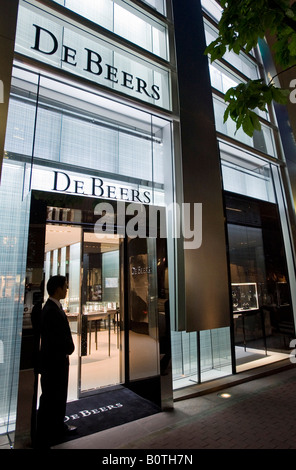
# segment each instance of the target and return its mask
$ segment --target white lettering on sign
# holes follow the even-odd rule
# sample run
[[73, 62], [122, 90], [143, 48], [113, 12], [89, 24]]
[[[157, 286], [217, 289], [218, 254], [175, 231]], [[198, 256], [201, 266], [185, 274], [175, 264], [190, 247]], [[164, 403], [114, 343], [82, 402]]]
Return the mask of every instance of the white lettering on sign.
[[167, 109], [171, 109], [170, 88], [170, 73], [168, 69], [145, 59], [145, 60], [116, 45], [99, 35], [82, 30], [74, 25], [39, 8], [38, 9], [28, 2], [26, 6], [20, 5], [19, 10], [15, 50], [20, 53], [76, 75], [86, 78], [98, 84], [161, 107]]
[[131, 272], [132, 276], [134, 276], [142, 274], [151, 274], [152, 272], [152, 268], [150, 266], [142, 267], [141, 266], [135, 267], [134, 266], [131, 268]]
[[97, 177], [55, 170], [51, 171], [44, 169], [40, 169], [34, 168], [32, 175], [31, 189], [47, 191], [53, 191], [89, 197], [94, 197], [146, 204], [150, 204], [152, 197], [151, 192], [143, 188], [129, 184], [119, 183]]
[[149, 191], [141, 191], [137, 189], [130, 189], [116, 185], [108, 184], [101, 178], [95, 177], [91, 177], [84, 179], [78, 176], [78, 179], [71, 178], [67, 173], [59, 171], [54, 171], [53, 191], [68, 192], [80, 195], [113, 199], [117, 199], [136, 202], [147, 203], [151, 202]]
[[106, 412], [123, 407], [123, 404], [119, 403], [114, 404], [116, 405], [108, 405], [101, 407], [89, 410], [86, 409], [79, 411], [76, 413], [65, 416], [64, 422], [66, 422], [70, 420], [75, 420], [83, 418], [86, 418], [93, 415]]
[[[148, 85], [144, 79], [137, 77], [135, 77], [131, 74], [122, 70], [120, 71], [114, 66], [103, 62], [102, 56], [96, 51], [84, 47], [83, 54], [83, 62], [84, 66], [83, 70], [93, 75], [102, 76], [104, 80], [119, 84], [123, 87], [133, 90], [157, 101], [160, 99], [159, 88], [156, 84]], [[35, 24], [32, 25], [36, 28], [35, 41], [34, 45], [30, 48], [34, 50], [46, 55], [53, 55], [60, 49], [62, 52], [62, 62], [77, 67], [77, 50], [64, 44], [60, 48], [58, 40], [52, 32]], [[46, 49], [41, 47], [41, 36], [47, 36], [50, 40], [50, 47]]]

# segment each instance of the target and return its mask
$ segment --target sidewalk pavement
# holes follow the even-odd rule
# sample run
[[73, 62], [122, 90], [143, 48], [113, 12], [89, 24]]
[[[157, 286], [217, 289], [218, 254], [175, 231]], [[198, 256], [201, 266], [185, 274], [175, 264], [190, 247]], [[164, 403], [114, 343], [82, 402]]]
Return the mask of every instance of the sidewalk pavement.
[[[217, 386], [207, 391], [203, 390], [200, 396], [185, 399], [174, 403], [174, 410], [163, 412], [126, 424], [56, 446], [56, 449], [118, 449], [122, 450], [131, 449], [167, 449], [171, 450], [210, 449], [296, 449], [295, 421], [296, 417], [296, 367], [290, 364], [290, 366], [270, 375], [259, 374], [256, 379], [230, 381], [223, 391], [217, 381]], [[227, 398], [221, 398], [221, 392], [229, 392], [231, 396]]]

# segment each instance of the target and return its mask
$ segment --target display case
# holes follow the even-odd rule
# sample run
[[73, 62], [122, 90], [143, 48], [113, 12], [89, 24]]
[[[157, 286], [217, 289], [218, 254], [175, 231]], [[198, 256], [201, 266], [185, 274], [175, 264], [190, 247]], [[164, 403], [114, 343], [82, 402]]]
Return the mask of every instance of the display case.
[[233, 313], [256, 310], [259, 308], [258, 300], [257, 283], [232, 283], [232, 301]]

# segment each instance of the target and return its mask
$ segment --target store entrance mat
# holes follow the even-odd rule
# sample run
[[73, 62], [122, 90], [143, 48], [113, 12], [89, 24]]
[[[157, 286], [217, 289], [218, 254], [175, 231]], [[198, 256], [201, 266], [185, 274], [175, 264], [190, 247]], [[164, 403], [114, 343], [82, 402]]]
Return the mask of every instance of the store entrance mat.
[[65, 436], [64, 442], [82, 437], [104, 430], [152, 415], [160, 412], [160, 408], [153, 403], [141, 397], [130, 390], [125, 388], [121, 388], [115, 390], [109, 391], [67, 403], [66, 414], [65, 421], [67, 425], [77, 427], [75, 433]]

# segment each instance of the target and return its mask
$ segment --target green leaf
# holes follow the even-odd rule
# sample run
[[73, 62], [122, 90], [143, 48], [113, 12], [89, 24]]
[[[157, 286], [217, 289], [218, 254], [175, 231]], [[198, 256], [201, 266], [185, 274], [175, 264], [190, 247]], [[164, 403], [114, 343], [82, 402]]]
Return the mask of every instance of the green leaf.
[[273, 100], [279, 103], [280, 104], [287, 104], [288, 100], [288, 97], [291, 91], [287, 90], [274, 87], [272, 87], [272, 94]]
[[242, 126], [244, 131], [248, 136], [252, 137], [254, 131], [254, 127], [252, 123], [252, 121], [249, 115], [247, 114], [243, 120], [242, 122]]
[[229, 116], [230, 111], [229, 107], [227, 107], [224, 113], [224, 117], [223, 122], [224, 123], [226, 122]]
[[290, 9], [287, 9], [285, 13], [287, 17], [288, 16], [290, 18], [294, 18], [295, 15], [294, 14], [293, 10], [289, 8]]
[[[268, 32], [274, 36], [274, 55], [276, 63], [283, 69], [296, 65], [296, 1], [284, 0], [221, 0], [220, 3], [223, 9], [222, 15], [218, 25], [218, 36], [206, 49], [205, 53], [210, 55], [211, 62], [223, 58], [227, 50], [232, 51], [238, 55], [242, 49], [248, 52], [258, 44], [258, 38], [264, 38]], [[260, 119], [255, 111], [266, 111], [273, 100], [280, 104], [286, 104], [290, 91], [277, 88], [272, 84], [267, 84], [260, 80], [250, 80], [246, 83], [242, 83], [235, 87], [231, 88], [226, 92], [224, 97], [227, 107], [224, 113], [224, 122], [230, 118], [236, 123], [236, 129], [242, 128], [247, 135], [252, 136], [254, 132], [261, 129]]]
[[259, 131], [261, 130], [261, 126], [259, 118], [257, 114], [251, 111], [249, 115], [252, 123], [253, 128], [253, 132], [255, 130]]

